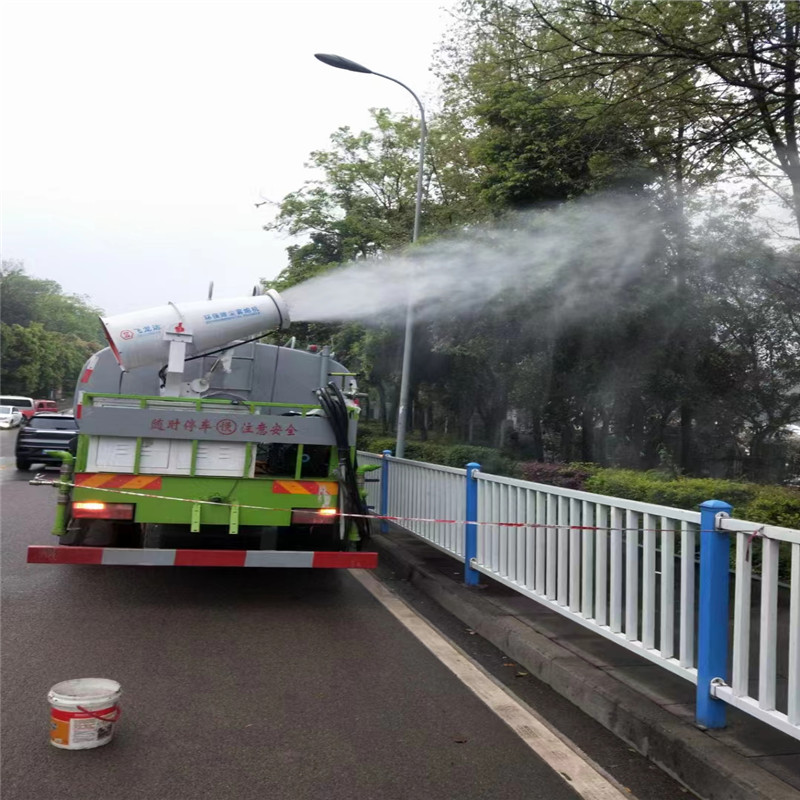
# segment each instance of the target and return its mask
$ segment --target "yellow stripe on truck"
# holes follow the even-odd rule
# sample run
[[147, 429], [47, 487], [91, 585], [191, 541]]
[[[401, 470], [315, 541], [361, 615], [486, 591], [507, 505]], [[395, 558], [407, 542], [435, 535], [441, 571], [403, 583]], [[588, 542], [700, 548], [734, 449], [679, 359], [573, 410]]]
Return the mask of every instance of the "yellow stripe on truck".
[[283, 480], [275, 480], [273, 483], [273, 493], [278, 494], [309, 495], [317, 495], [324, 492], [326, 495], [334, 496], [338, 495], [338, 483], [330, 481], [305, 481]]
[[161, 489], [162, 483], [161, 476], [99, 473], [80, 473], [75, 476], [75, 485], [82, 488], [128, 489]]

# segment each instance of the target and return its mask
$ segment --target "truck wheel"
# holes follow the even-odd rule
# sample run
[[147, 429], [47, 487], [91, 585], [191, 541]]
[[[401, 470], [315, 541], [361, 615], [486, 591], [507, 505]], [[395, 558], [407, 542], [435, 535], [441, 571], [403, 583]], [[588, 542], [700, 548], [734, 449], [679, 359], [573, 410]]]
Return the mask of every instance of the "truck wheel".
[[16, 469], [22, 471], [26, 471], [30, 469], [31, 464], [32, 463], [18, 458], [16, 460]]
[[319, 526], [315, 529], [318, 534], [317, 538], [319, 545], [323, 550], [336, 552], [346, 550], [348, 545], [347, 538], [341, 540], [338, 525], [333, 526]]
[[67, 528], [67, 532], [59, 537], [59, 545], [64, 546], [83, 546], [88, 531], [86, 523], [82, 521], [71, 520]]
[[71, 520], [65, 534], [59, 537], [59, 544], [69, 546], [111, 547], [119, 546], [118, 537], [118, 526], [108, 520]]
[[143, 548], [159, 548], [161, 544], [163, 532], [162, 525], [155, 523], [142, 523], [142, 535], [141, 539]]

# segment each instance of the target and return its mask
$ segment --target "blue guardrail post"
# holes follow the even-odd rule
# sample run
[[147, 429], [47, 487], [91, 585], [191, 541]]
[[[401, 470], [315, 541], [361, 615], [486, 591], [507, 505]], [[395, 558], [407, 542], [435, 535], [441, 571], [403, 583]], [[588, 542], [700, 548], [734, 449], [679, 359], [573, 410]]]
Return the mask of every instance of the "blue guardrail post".
[[477, 481], [472, 474], [481, 467], [478, 463], [471, 462], [466, 465], [466, 513], [465, 536], [465, 567], [464, 578], [467, 585], [478, 585], [481, 574], [470, 566], [471, 559], [477, 556], [477, 514], [478, 500]]
[[723, 728], [726, 723], [726, 703], [710, 695], [711, 683], [714, 678], [727, 678], [727, 669], [729, 642], [729, 596], [730, 540], [727, 532], [716, 530], [716, 516], [721, 512], [731, 514], [732, 506], [724, 501], [710, 500], [701, 504], [699, 617], [698, 622], [698, 666], [696, 704], [696, 722], [707, 728]]
[[[391, 449], [382, 451], [383, 458], [381, 462], [381, 473], [380, 502], [379, 513], [381, 517], [387, 516], [389, 489], [389, 462], [388, 457], [392, 455]], [[380, 524], [380, 532], [384, 534], [388, 532], [388, 523], [385, 519], [381, 519]]]

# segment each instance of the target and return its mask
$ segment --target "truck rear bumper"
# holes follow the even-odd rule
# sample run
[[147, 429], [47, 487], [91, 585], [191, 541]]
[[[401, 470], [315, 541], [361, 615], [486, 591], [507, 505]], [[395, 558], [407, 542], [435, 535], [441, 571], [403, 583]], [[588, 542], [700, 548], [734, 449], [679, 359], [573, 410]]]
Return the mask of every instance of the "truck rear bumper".
[[27, 562], [39, 564], [71, 564], [141, 566], [255, 567], [294, 568], [345, 568], [374, 569], [377, 565], [377, 552], [220, 550], [91, 547], [69, 546], [41, 546], [33, 545], [28, 547]]

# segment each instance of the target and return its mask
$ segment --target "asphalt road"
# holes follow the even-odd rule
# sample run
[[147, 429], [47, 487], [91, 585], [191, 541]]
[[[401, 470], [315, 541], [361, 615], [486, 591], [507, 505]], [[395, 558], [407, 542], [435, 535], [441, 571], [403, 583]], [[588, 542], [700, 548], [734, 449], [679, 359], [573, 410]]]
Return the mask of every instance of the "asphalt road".
[[[284, 800], [364, 798], [459, 798], [574, 800], [576, 793], [416, 640], [346, 571], [112, 567], [26, 565], [26, 545], [49, 542], [55, 489], [30, 486], [12, 463], [14, 432], [0, 431], [0, 487], [2, 491], [2, 787], [4, 800], [66, 796], [87, 800], [141, 798], [280, 798]], [[90, 676], [116, 679], [123, 686], [123, 716], [112, 744], [91, 751], [63, 751], [49, 746], [47, 690], [60, 680]], [[687, 796], [671, 781], [596, 726], [607, 742], [599, 749], [611, 769], [643, 800]], [[501, 654], [472, 636], [468, 643], [501, 672]], [[586, 732], [578, 711], [556, 713]], [[544, 706], [542, 690], [527, 682], [513, 688], [533, 692]]]

